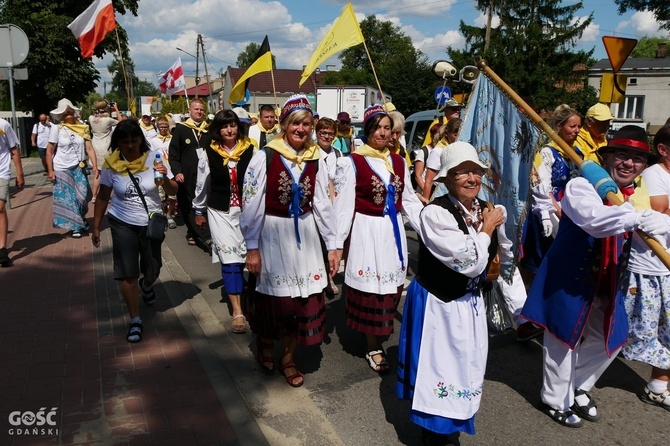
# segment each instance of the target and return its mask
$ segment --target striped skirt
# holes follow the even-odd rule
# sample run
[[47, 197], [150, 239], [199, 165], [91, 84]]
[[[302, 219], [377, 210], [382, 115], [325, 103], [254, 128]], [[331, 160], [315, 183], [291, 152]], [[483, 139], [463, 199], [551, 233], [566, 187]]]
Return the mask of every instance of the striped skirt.
[[88, 211], [88, 203], [92, 197], [92, 192], [87, 178], [80, 167], [75, 166], [67, 170], [55, 170], [56, 179], [53, 190], [53, 214], [52, 221], [53, 227], [70, 231], [82, 230], [86, 225], [84, 217]]
[[397, 288], [397, 293], [381, 295], [363, 292], [355, 289], [349, 286], [346, 287], [345, 300], [346, 323], [351, 329], [370, 335], [385, 336], [393, 334], [395, 313], [404, 287], [402, 285]]
[[251, 292], [247, 302], [247, 315], [252, 331], [260, 337], [277, 340], [287, 336], [296, 338], [299, 345], [316, 345], [322, 342], [326, 328], [325, 319], [325, 301], [323, 292], [314, 294], [306, 298], [281, 297], [273, 296], [257, 292]]

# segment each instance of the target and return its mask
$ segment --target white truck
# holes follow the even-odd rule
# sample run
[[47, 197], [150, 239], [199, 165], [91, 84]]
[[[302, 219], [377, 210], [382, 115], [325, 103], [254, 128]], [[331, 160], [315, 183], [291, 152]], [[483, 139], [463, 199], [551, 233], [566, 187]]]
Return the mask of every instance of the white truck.
[[[365, 108], [373, 104], [383, 104], [382, 96], [379, 90], [371, 87], [359, 86], [323, 86], [317, 87], [316, 98], [316, 111], [320, 117], [328, 117], [332, 119], [336, 119], [338, 114], [343, 111], [347, 112], [351, 118], [352, 124], [358, 124], [362, 123]], [[386, 102], [391, 102], [391, 96], [385, 94]]]

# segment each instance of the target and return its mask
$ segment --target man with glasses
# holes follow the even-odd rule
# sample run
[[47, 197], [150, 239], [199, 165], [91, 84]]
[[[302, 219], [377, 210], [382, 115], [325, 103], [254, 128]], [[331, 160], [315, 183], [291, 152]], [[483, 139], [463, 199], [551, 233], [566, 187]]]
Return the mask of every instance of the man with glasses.
[[[546, 329], [543, 342], [543, 386], [540, 392], [545, 411], [555, 422], [568, 427], [581, 427], [584, 419], [595, 423], [601, 415], [589, 392], [625, 343], [628, 335], [628, 323], [621, 288], [627, 289], [621, 269], [627, 265], [631, 230], [640, 229], [652, 236], [665, 235], [670, 229], [670, 217], [649, 209], [649, 198], [643, 186], [637, 187], [635, 181], [646, 166], [651, 155], [646, 132], [640, 127], [629, 125], [621, 128], [609, 143], [598, 150], [604, 161], [605, 172], [593, 164], [582, 168], [582, 176], [568, 182], [561, 202], [563, 215], [555, 240], [539, 267], [522, 312], [522, 317]], [[624, 202], [621, 206], [612, 205], [605, 197], [608, 190], [617, 190]]]
[[610, 127], [611, 122], [614, 118], [608, 106], [599, 102], [587, 110], [584, 125], [580, 130], [575, 143], [575, 147], [579, 148], [585, 159], [589, 159], [602, 165], [602, 161], [597, 153], [599, 148], [607, 145], [606, 134]]
[[51, 125], [46, 114], [40, 114], [38, 123], [34, 124], [31, 136], [31, 143], [32, 147], [36, 147], [38, 149], [40, 158], [46, 175], [48, 172], [46, 161], [46, 149], [48, 142], [49, 135], [51, 130]]

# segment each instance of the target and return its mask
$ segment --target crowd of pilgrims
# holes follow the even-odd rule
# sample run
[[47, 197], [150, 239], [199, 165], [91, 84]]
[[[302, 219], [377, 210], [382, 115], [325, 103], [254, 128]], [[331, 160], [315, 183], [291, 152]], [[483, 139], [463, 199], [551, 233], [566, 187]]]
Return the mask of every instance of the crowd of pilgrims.
[[[420, 426], [425, 445], [459, 444], [459, 433], [475, 434], [475, 418], [482, 396], [489, 338], [482, 288], [497, 285], [522, 341], [543, 335], [543, 410], [555, 421], [570, 428], [597, 421], [601, 415], [590, 390], [617, 354], [652, 365], [651, 379], [637, 395], [642, 402], [670, 410], [670, 271], [634, 231], [639, 229], [656, 238], [667, 249], [670, 224], [670, 121], [655, 134], [652, 145], [644, 129], [628, 125], [606, 138], [613, 117], [607, 104], [595, 104], [584, 116], [565, 104], [553, 111], [553, 130], [584, 159], [601, 166], [624, 204], [616, 207], [580, 173], [581, 169], [551, 140], [536, 155], [531, 178], [532, 192], [524, 234], [521, 261], [510, 278], [494, 275], [495, 264], [513, 262], [512, 243], [504, 232], [506, 208], [478, 198], [483, 180], [491, 172], [470, 143], [458, 140], [462, 104], [450, 99], [443, 115], [431, 124], [423, 147], [412, 156], [404, 146], [404, 117], [391, 103], [369, 106], [364, 113], [362, 145], [355, 143], [349, 114], [343, 111], [333, 118], [316, 116], [305, 95], [293, 95], [282, 107], [262, 106], [257, 115], [238, 107], [207, 116], [201, 99], [191, 100], [188, 117], [177, 122], [173, 116], [120, 121], [109, 117], [103, 101], [89, 119], [93, 139], [75, 118], [77, 108], [64, 98], [51, 113], [62, 125], [52, 127], [46, 171], [55, 183], [53, 224], [78, 236], [91, 229], [93, 245], [99, 247], [101, 222], [106, 218], [112, 233], [114, 270], [131, 318], [127, 341], [140, 342], [144, 332], [139, 312], [140, 295], [147, 306], [156, 302], [153, 286], [161, 269], [160, 240], [147, 240], [146, 229], [153, 212], [164, 210], [169, 228], [175, 228], [177, 212], [187, 228], [187, 244], [204, 246], [220, 269], [232, 312], [231, 332], [246, 333], [248, 324], [256, 339], [256, 358], [261, 370], [273, 374], [277, 368], [291, 387], [300, 387], [306, 381], [296, 362], [296, 346], [321, 344], [325, 331], [325, 294], [340, 292], [332, 279], [343, 263], [346, 326], [363, 334], [366, 364], [377, 374], [390, 372], [383, 343], [394, 330], [394, 319], [405, 285], [409, 259], [405, 229], [406, 222], [419, 237], [418, 267], [406, 293], [399, 339], [396, 395], [411, 401], [411, 421]], [[95, 210], [92, 230], [84, 218], [91, 195], [78, 168], [87, 155], [93, 162]], [[276, 341], [282, 354], [274, 357]]]

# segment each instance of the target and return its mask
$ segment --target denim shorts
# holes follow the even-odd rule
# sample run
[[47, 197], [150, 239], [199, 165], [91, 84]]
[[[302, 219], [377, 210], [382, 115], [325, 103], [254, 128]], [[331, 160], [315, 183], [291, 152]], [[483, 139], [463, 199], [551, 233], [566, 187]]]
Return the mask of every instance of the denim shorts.
[[42, 148], [38, 148], [39, 155], [41, 159], [45, 159], [46, 157], [47, 151], [46, 147]]

